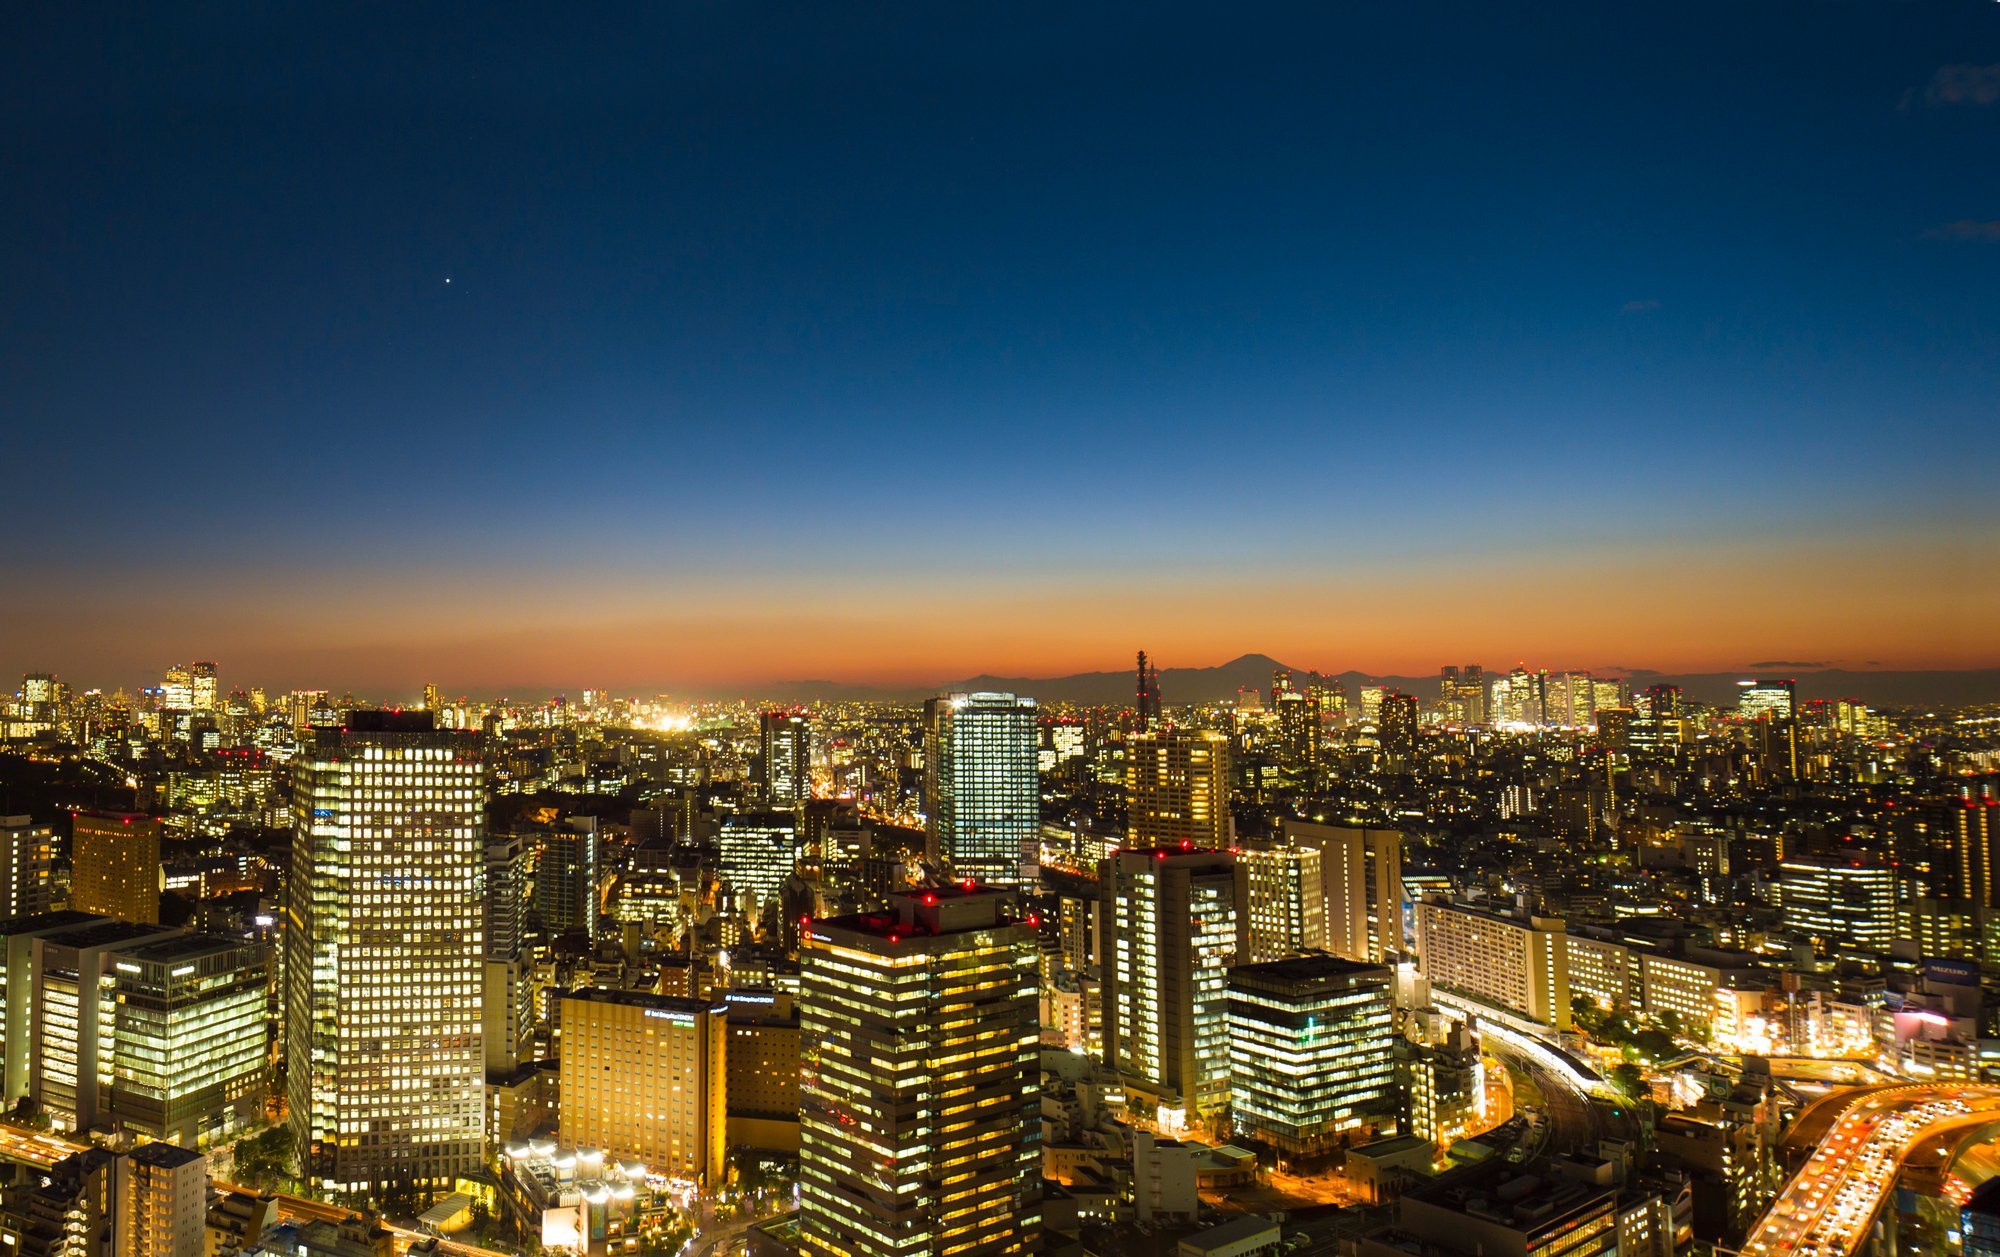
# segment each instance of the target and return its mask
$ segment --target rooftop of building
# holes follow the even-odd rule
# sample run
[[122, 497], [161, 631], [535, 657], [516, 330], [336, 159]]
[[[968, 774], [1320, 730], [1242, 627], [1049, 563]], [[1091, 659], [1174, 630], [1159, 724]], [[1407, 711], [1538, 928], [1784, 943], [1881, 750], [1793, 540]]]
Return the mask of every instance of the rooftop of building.
[[850, 914], [805, 922], [807, 933], [837, 931], [893, 944], [909, 939], [941, 937], [1018, 924], [1039, 925], [1037, 917], [1015, 915], [1016, 893], [1010, 890], [982, 885], [969, 879], [963, 882], [916, 888], [894, 893], [889, 910]]
[[171, 936], [130, 950], [126, 955], [136, 960], [173, 961], [183, 960], [260, 946], [252, 941], [226, 935], [190, 933]]
[[1277, 986], [1321, 987], [1333, 985], [1346, 986], [1362, 980], [1387, 983], [1393, 980], [1393, 971], [1389, 966], [1352, 961], [1326, 952], [1231, 967], [1228, 980], [1233, 984], [1239, 981], [1266, 987]]
[[661, 995], [646, 991], [590, 987], [565, 992], [563, 998], [655, 1010], [689, 1013], [724, 1012], [726, 1007], [714, 1001]]
[[157, 936], [170, 936], [177, 932], [173, 927], [124, 921], [119, 919], [82, 914], [85, 920], [72, 926], [42, 933], [45, 943], [82, 950], [112, 946]]
[[135, 1163], [167, 1169], [177, 1168], [198, 1162], [206, 1162], [204, 1155], [194, 1150], [163, 1141], [145, 1143], [132, 1150], [130, 1157]]
[[1111, 853], [1113, 858], [1148, 857], [1163, 861], [1206, 860], [1226, 860], [1233, 862], [1237, 853], [1229, 848], [1195, 846], [1190, 842], [1184, 841], [1178, 844], [1137, 844], [1121, 847]]
[[1405, 1203], [1415, 1202], [1509, 1227], [1531, 1235], [1565, 1226], [1572, 1216], [1596, 1208], [1615, 1194], [1610, 1189], [1546, 1175], [1489, 1160], [1444, 1176], [1405, 1195]]
[[1259, 1215], [1252, 1214], [1239, 1217], [1182, 1239], [1179, 1243], [1178, 1253], [1195, 1257], [1212, 1252], [1233, 1251], [1246, 1242], [1267, 1238], [1274, 1241], [1278, 1238], [1280, 1230], [1278, 1223]]
[[1374, 1140], [1351, 1148], [1348, 1154], [1368, 1158], [1375, 1158], [1407, 1155], [1420, 1150], [1428, 1151], [1436, 1147], [1430, 1139], [1412, 1135], [1397, 1135]]
[[34, 933], [43, 933], [54, 930], [65, 929], [105, 919], [92, 914], [65, 909], [0, 921], [0, 937]]

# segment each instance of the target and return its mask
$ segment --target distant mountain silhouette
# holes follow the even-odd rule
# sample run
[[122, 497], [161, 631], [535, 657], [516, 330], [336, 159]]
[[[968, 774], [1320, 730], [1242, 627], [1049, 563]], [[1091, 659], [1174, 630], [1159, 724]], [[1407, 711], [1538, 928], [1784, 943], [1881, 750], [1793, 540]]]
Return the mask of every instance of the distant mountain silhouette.
[[[1738, 672], [1668, 674], [1637, 670], [1624, 672], [1635, 690], [1651, 684], [1678, 684], [1691, 700], [1724, 705], [1733, 704], [1739, 681], [1754, 676], [1792, 676], [1801, 699], [1852, 698], [1880, 707], [1941, 707], [2000, 702], [2000, 669], [1908, 671], [1746, 669]], [[780, 682], [757, 688], [757, 697], [794, 702], [858, 700], [913, 701], [937, 693], [986, 690], [1030, 695], [1043, 702], [1088, 705], [1128, 705], [1135, 700], [1136, 676], [1130, 668], [1042, 678], [981, 675], [923, 688], [875, 687], [820, 680]], [[1268, 692], [1274, 669], [1289, 668], [1302, 678], [1306, 667], [1285, 664], [1261, 653], [1249, 653], [1213, 667], [1162, 667], [1159, 682], [1166, 705], [1228, 701], [1246, 687]], [[1438, 695], [1438, 675], [1412, 676], [1379, 675], [1350, 670], [1335, 674], [1352, 698], [1363, 684], [1384, 684], [1429, 699]], [[1593, 670], [1582, 668], [1550, 668], [1551, 672]], [[1508, 671], [1510, 666], [1489, 669], [1489, 676]], [[1600, 666], [1597, 675], [1621, 674]]]

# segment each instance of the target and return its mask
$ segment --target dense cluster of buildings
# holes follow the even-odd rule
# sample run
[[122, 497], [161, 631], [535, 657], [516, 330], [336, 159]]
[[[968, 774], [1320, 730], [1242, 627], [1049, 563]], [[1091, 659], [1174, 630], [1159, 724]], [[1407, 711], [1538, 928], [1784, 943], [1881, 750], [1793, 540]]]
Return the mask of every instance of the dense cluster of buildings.
[[[832, 1255], [1116, 1251], [1121, 1227], [1212, 1227], [1229, 1201], [1301, 1176], [1367, 1214], [1356, 1253], [1670, 1253], [1739, 1241], [1782, 1179], [1778, 1130], [1808, 1097], [1781, 1061], [1841, 1059], [1884, 1078], [2000, 1075], [2000, 1022], [1987, 982], [2000, 963], [1995, 726], [1986, 716], [1887, 715], [1758, 680], [1719, 704], [1604, 677], [1448, 666], [1430, 694], [1285, 671], [1226, 702], [1168, 708], [1142, 656], [1134, 703], [1079, 707], [995, 692], [781, 710], [584, 697], [528, 706], [424, 698], [400, 711], [329, 694], [223, 691], [213, 663], [171, 668], [159, 688], [105, 696], [30, 675], [4, 715], [13, 760], [43, 769], [40, 802], [0, 821], [0, 1058], [14, 1130], [44, 1129], [0, 1205], [0, 1232], [22, 1252], [175, 1254], [257, 1250], [286, 1222], [207, 1186], [207, 1160], [275, 1127], [297, 1189], [347, 1203], [437, 1200], [437, 1218], [559, 1248], [612, 1252], [699, 1215], [692, 1202], [773, 1173], [796, 1188], [798, 1250]], [[1262, 1245], [1262, 1222], [1212, 1242]]]

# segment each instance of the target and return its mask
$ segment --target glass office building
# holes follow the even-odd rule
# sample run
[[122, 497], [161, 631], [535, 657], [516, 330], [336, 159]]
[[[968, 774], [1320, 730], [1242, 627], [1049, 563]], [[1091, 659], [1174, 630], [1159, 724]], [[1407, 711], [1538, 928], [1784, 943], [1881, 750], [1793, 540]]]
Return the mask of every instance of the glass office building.
[[1371, 1123], [1393, 1122], [1397, 1109], [1392, 1008], [1393, 971], [1387, 967], [1358, 964], [1330, 956], [1312, 956], [1235, 967], [1229, 975], [1228, 1018], [1233, 1066], [1231, 1121], [1238, 1136], [1263, 1142], [1287, 1154], [1310, 1154], [1331, 1148], [1343, 1132]]
[[479, 1167], [482, 1149], [482, 883], [486, 853], [483, 769], [477, 734], [433, 729], [430, 714], [355, 711], [339, 727], [315, 728], [294, 765], [294, 834], [286, 910], [287, 1083], [293, 1129], [308, 1178], [324, 1189], [365, 1191], [393, 1183], [440, 1184]]
[[958, 875], [998, 886], [1015, 887], [1038, 862], [1040, 814], [1037, 711], [1035, 699], [1004, 693], [952, 694], [927, 701], [925, 712], [925, 808], [929, 857], [947, 862]]

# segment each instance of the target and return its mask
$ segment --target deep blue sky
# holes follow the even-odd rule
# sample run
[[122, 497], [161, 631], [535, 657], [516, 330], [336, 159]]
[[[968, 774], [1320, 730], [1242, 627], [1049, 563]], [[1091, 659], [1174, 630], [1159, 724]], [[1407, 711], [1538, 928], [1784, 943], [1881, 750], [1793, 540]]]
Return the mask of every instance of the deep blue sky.
[[1177, 664], [1247, 651], [1385, 671], [1434, 666], [1433, 654], [1580, 652], [1691, 668], [1779, 654], [1904, 663], [1993, 663], [1991, 625], [2000, 365], [2000, 3], [1733, 2], [1714, 4], [1160, 6], [700, 5], [328, 9], [240, 4], [92, 13], [54, 5], [5, 14], [0, 404], [9, 467], [0, 668], [54, 666], [106, 684], [198, 654], [265, 681], [606, 681], [1112, 666], [1142, 637]]

